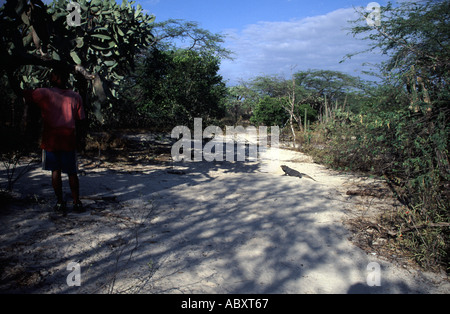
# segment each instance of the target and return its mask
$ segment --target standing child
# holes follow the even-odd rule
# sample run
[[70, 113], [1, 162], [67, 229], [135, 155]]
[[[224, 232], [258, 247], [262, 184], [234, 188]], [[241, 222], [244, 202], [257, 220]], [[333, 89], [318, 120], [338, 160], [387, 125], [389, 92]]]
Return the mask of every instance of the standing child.
[[77, 145], [76, 126], [76, 122], [85, 119], [85, 114], [81, 97], [78, 93], [66, 88], [69, 76], [67, 72], [55, 70], [50, 74], [50, 81], [53, 87], [51, 88], [39, 88], [34, 90], [24, 91], [25, 104], [35, 104], [40, 107], [43, 123], [43, 130], [41, 147], [43, 150], [43, 168], [52, 172], [52, 184], [57, 200], [55, 210], [65, 215], [67, 214], [66, 203], [63, 197], [63, 193], [61, 173], [66, 173], [69, 178], [69, 183], [73, 200], [73, 208], [75, 212], [84, 212], [83, 206], [80, 200], [79, 189], [79, 181], [77, 173], [77, 156], [76, 149]]

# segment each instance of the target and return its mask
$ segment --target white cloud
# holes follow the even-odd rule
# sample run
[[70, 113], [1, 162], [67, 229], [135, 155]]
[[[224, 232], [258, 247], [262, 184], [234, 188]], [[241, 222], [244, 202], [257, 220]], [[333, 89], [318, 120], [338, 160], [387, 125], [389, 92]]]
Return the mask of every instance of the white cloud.
[[235, 52], [235, 61], [223, 60], [221, 74], [232, 83], [236, 83], [240, 78], [245, 79], [259, 75], [289, 75], [292, 66], [296, 66], [296, 71], [312, 69], [325, 69], [342, 71], [354, 75], [360, 75], [355, 70], [362, 70], [361, 64], [365, 62], [378, 62], [382, 60], [382, 56], [372, 55], [359, 55], [343, 63], [339, 64], [346, 54], [362, 51], [367, 48], [368, 42], [353, 38], [349, 31], [350, 25], [348, 20], [354, 20], [358, 17], [353, 9], [340, 9], [324, 15], [309, 17], [303, 19], [279, 22], [261, 22], [247, 26], [241, 31], [229, 30], [227, 38], [227, 48]]

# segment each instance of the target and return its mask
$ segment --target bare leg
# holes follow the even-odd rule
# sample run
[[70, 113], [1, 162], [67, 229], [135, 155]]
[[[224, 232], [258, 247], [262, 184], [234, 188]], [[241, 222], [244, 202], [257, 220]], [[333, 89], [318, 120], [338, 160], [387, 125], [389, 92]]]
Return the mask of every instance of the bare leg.
[[78, 204], [82, 202], [80, 201], [79, 188], [79, 182], [78, 175], [76, 174], [72, 175], [69, 175], [69, 183], [72, 195], [73, 201], [74, 204]]
[[61, 204], [63, 203], [63, 194], [62, 185], [61, 170], [55, 170], [53, 171], [52, 172], [52, 184], [55, 194], [57, 198], [58, 203]]

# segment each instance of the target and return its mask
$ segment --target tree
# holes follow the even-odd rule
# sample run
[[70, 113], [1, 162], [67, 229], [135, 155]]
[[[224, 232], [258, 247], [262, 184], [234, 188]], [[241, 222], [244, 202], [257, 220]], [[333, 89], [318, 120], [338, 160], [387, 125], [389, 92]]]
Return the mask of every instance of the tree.
[[[381, 9], [382, 19], [380, 25], [370, 26], [366, 23], [366, 13], [361, 11], [361, 17], [352, 29], [354, 35], [364, 35], [364, 39], [369, 41], [369, 50], [378, 49], [389, 57], [388, 61], [381, 65], [382, 74], [386, 78], [378, 90], [374, 90], [373, 105], [357, 115], [348, 115], [345, 127], [335, 125], [334, 146], [327, 155], [335, 163], [347, 162], [346, 166], [356, 169], [369, 169], [373, 172], [386, 178], [388, 184], [404, 207], [393, 219], [392, 225], [396, 227], [402, 235], [403, 245], [408, 246], [419, 263], [428, 268], [432, 268], [440, 264], [449, 269], [450, 239], [448, 229], [450, 222], [450, 197], [448, 190], [450, 179], [450, 167], [448, 153], [450, 146], [449, 110], [450, 96], [449, 90], [450, 38], [450, 0], [436, 0], [432, 1], [402, 2], [397, 6], [389, 4]], [[351, 132], [357, 139], [353, 142], [342, 143], [342, 130]]]
[[78, 4], [80, 9], [79, 16], [79, 24], [71, 25], [69, 18], [72, 14], [67, 11], [67, 1], [57, 0], [46, 6], [41, 0], [8, 0], [0, 10], [0, 66], [6, 73], [11, 86], [18, 96], [22, 88], [30, 88], [38, 86], [45, 82], [46, 73], [52, 68], [61, 68], [74, 74], [72, 82], [77, 90], [82, 94], [87, 108], [91, 109], [91, 104], [95, 106], [94, 110], [99, 118], [102, 104], [112, 103], [118, 96], [120, 82], [133, 66], [135, 56], [145, 47], [149, 46], [154, 40], [151, 31], [154, 18], [144, 13], [141, 6], [133, 7], [131, 2], [124, 1], [120, 6], [113, 0], [80, 0]]
[[224, 36], [220, 34], [215, 34], [205, 29], [199, 27], [198, 22], [179, 20], [181, 19], [169, 19], [169, 20], [157, 23], [154, 24], [153, 29], [155, 33], [155, 40], [160, 47], [164, 47], [165, 50], [173, 50], [181, 48], [206, 54], [212, 55], [220, 59], [232, 59], [232, 52], [222, 47], [221, 45], [224, 41]]
[[283, 106], [282, 102], [286, 102], [285, 99], [276, 98], [266, 95], [260, 99], [255, 108], [253, 112], [253, 115], [250, 120], [253, 123], [257, 125], [274, 126], [284, 126], [288, 120], [289, 116]]
[[307, 71], [301, 71], [294, 74], [295, 78], [296, 84], [301, 87], [309, 93], [309, 98], [307, 102], [322, 115], [326, 117], [328, 116], [332, 106], [337, 110], [337, 106], [346, 107], [352, 95], [357, 93], [366, 88], [363, 82], [358, 78], [338, 71], [324, 70], [309, 70]]
[[155, 43], [138, 58], [136, 70], [127, 78], [124, 87], [125, 102], [132, 108], [136, 108], [137, 118], [134, 122], [138, 121], [144, 126], [160, 127], [165, 129], [182, 124], [191, 123], [195, 117], [200, 117], [206, 120], [218, 119], [224, 116], [224, 106], [227, 92], [222, 78], [218, 73], [221, 59], [230, 57], [231, 52], [221, 47], [223, 36], [198, 27], [198, 23], [170, 19], [170, 20], [154, 24], [152, 30], [155, 35]]
[[[298, 86], [294, 76], [289, 80], [281, 77], [273, 76], [259, 76], [248, 83], [248, 88], [251, 92], [247, 93], [247, 97], [251, 100], [257, 98], [255, 107], [254, 105], [252, 122], [260, 124], [284, 126], [288, 121], [294, 140], [296, 139], [294, 120], [300, 130], [304, 127], [302, 123], [309, 117], [310, 121], [314, 121], [317, 117], [315, 111], [310, 107], [309, 102], [313, 96], [302, 87]], [[310, 108], [309, 113], [305, 117], [305, 109]], [[278, 112], [281, 109], [283, 113]]]
[[218, 74], [220, 61], [217, 57], [190, 50], [181, 49], [164, 51], [156, 47], [149, 52], [143, 63], [136, 81], [136, 89], [142, 91], [142, 105], [140, 110], [149, 119], [148, 123], [159, 125], [164, 128], [172, 128], [177, 125], [193, 124], [194, 118], [202, 118], [206, 121], [212, 121], [224, 117], [225, 111], [226, 87], [222, 77]]
[[[317, 111], [310, 106], [315, 103], [318, 97], [316, 94], [299, 85], [297, 81], [297, 74], [293, 74], [291, 80], [276, 76], [259, 76], [249, 82], [248, 87], [259, 100], [253, 112], [255, 116], [252, 120], [255, 123], [263, 121], [266, 123], [271, 120], [267, 118], [273, 113], [274, 103], [267, 107], [267, 97], [275, 99], [279, 107], [283, 109], [286, 114], [287, 119], [280, 124], [280, 117], [278, 114], [274, 115], [272, 121], [278, 125], [285, 125], [288, 121], [294, 143], [296, 143], [297, 133], [298, 129], [303, 130], [304, 123], [308, 120], [311, 122], [317, 120]], [[266, 109], [268, 110], [267, 115], [262, 112]], [[294, 122], [298, 126], [297, 131]]]
[[242, 116], [244, 107], [243, 108], [244, 98], [244, 91], [242, 86], [231, 86], [233, 87], [228, 87], [227, 96], [227, 100], [225, 105], [228, 113], [231, 117], [231, 122], [232, 120], [233, 125], [237, 125], [238, 122]]
[[[385, 76], [391, 78], [390, 82], [406, 89], [409, 95], [409, 106], [417, 112], [421, 104], [426, 104], [427, 110], [431, 111], [430, 105], [433, 100], [438, 109], [446, 106], [445, 99], [448, 95], [448, 88], [450, 72], [449, 58], [450, 54], [450, 1], [446, 0], [403, 2], [396, 8], [390, 2], [381, 12], [383, 19], [380, 26], [371, 27], [364, 22], [366, 15], [361, 11], [361, 18], [353, 23], [359, 23], [351, 29], [354, 36], [365, 34], [364, 39], [370, 41], [369, 51], [380, 49], [382, 53], [389, 56], [389, 61], [381, 66]], [[356, 52], [347, 57], [360, 53]]]

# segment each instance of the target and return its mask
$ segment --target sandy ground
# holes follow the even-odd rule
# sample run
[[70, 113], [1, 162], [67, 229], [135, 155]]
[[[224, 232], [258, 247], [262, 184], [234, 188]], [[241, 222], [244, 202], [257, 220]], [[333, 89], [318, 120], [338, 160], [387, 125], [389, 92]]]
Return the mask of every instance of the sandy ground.
[[[85, 214], [69, 213], [65, 219], [51, 213], [54, 200], [49, 174], [36, 167], [14, 185], [18, 200], [2, 207], [0, 214], [0, 292], [23, 293], [269, 293], [294, 294], [325, 293], [450, 293], [450, 283], [444, 275], [424, 272], [379, 256], [376, 252], [364, 251], [350, 241], [351, 234], [344, 222], [359, 215], [365, 215], [375, 207], [362, 205], [358, 197], [348, 197], [345, 192], [363, 180], [355, 176], [336, 173], [314, 163], [305, 155], [285, 149], [268, 151], [262, 160], [242, 162], [183, 162], [172, 164], [139, 164], [127, 166], [80, 159], [80, 179], [83, 201], [88, 210]], [[72, 261], [80, 266], [81, 286], [68, 286], [67, 279], [73, 269], [66, 269]], [[283, 176], [280, 164], [285, 164], [318, 180]], [[369, 287], [368, 279], [377, 278], [373, 269], [367, 268], [372, 261], [380, 265], [380, 286]], [[64, 185], [69, 196], [66, 179]]]

